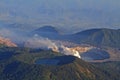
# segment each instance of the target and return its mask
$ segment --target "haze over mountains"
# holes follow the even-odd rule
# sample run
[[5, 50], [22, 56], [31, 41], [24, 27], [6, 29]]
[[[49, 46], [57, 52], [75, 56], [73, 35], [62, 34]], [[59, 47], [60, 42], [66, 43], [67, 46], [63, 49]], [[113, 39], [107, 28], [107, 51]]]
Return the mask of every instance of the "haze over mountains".
[[81, 44], [80, 43], [90, 44], [96, 46], [104, 46], [115, 47], [119, 48], [120, 47], [119, 43], [120, 39], [120, 30], [118, 29], [119, 30], [115, 29], [109, 29], [105, 28], [95, 29], [91, 29], [79, 32], [74, 34], [66, 35], [60, 34], [60, 32], [58, 30], [51, 26], [45, 26], [43, 27], [38, 29], [34, 31], [33, 32], [32, 34], [34, 35], [35, 34], [39, 36], [40, 36], [52, 39], [63, 40], [71, 41], [72, 42]]
[[29, 39], [36, 37], [41, 37], [48, 38], [54, 40], [59, 40], [68, 41], [78, 44], [89, 44], [95, 46], [99, 46], [99, 47], [103, 46], [114, 47], [118, 48], [120, 47], [119, 43], [120, 39], [120, 30], [118, 29], [109, 29], [105, 28], [95, 29], [91, 29], [70, 34], [62, 34], [62, 30], [61, 32], [58, 28], [56, 28], [53, 26], [44, 26], [40, 28], [31, 29], [30, 31], [26, 31], [26, 29], [18, 27], [14, 25], [11, 25], [11, 27], [7, 26], [9, 27], [0, 27], [1, 28], [0, 33], [3, 37], [7, 37], [9, 38], [18, 44], [21, 42], [22, 43], [26, 42]]
[[[58, 1], [54, 0], [48, 1], [50, 0], [34, 0], [36, 1], [30, 0], [25, 0], [27, 1], [21, 0], [10, 0], [12, 1], [6, 0], [1, 0], [0, 3], [0, 21], [1, 23], [10, 24], [21, 24], [26, 26], [24, 27], [31, 28], [29, 27], [36, 28], [46, 25], [51, 25], [56, 27], [65, 33], [77, 32], [90, 28], [112, 28], [119, 28], [120, 24], [119, 25], [120, 17], [119, 18], [120, 14], [119, 7], [120, 9], [119, 2], [120, 4], [119, 0], [113, 0], [115, 1], [109, 0], [102, 0], [98, 1], [94, 0], [88, 1], [90, 0], [62, 0]], [[18, 25], [17, 27], [22, 27]], [[32, 26], [27, 26], [27, 25], [31, 25]]]
[[119, 72], [120, 74], [120, 9], [120, 0], [80, 0], [0, 0], [0, 80], [120, 80]]
[[[72, 34], [66, 34], [68, 35], [61, 34], [61, 32], [56, 28], [52, 26], [43, 26], [43, 27], [29, 31], [27, 33], [23, 31], [23, 32], [17, 28], [16, 29], [20, 32], [26, 35], [22, 36], [23, 35], [16, 37], [18, 36], [13, 36], [15, 37], [10, 40], [12, 40], [19, 46], [23, 47], [36, 48], [47, 49], [51, 49], [56, 52], [59, 52], [64, 53], [68, 55], [68, 52], [70, 55], [74, 55], [78, 53], [80, 53], [80, 56], [82, 56], [82, 59], [87, 60], [93, 60], [91, 61], [98, 60], [102, 60], [106, 62], [106, 60], [109, 61], [119, 60], [119, 55], [120, 57], [119, 50], [120, 44], [119, 46], [120, 36], [119, 37], [120, 32], [119, 29], [109, 29], [105, 28], [97, 29], [91, 29], [87, 30]], [[86, 46], [82, 46], [83, 43]], [[78, 49], [75, 48], [79, 47], [78, 48]], [[83, 52], [80, 51], [83, 50]], [[14, 29], [15, 31], [15, 28], [13, 28]], [[64, 44], [65, 42], [65, 46]], [[112, 51], [111, 49], [112, 47]], [[12, 28], [11, 29], [12, 31]], [[77, 50], [77, 53], [76, 52]]]

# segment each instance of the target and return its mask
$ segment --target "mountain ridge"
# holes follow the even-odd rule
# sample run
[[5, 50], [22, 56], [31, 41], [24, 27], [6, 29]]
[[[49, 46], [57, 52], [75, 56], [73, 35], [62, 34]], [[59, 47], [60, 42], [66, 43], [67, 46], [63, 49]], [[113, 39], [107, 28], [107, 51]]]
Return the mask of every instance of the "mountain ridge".
[[73, 41], [78, 43], [82, 43], [89, 44], [96, 46], [101, 46], [116, 47], [120, 47], [119, 42], [120, 44], [119, 40], [120, 42], [120, 35], [119, 37], [120, 33], [120, 30], [118, 29], [112, 29], [103, 28], [99, 29], [91, 29], [80, 32], [77, 33], [72, 35], [73, 37], [71, 39], [73, 38]]
[[18, 46], [9, 39], [7, 38], [0, 37], [0, 42], [1, 46], [13, 47], [17, 47]]
[[45, 32], [43, 31], [51, 32], [58, 33], [57, 29], [55, 27], [51, 26], [45, 26], [41, 27], [35, 30], [37, 32], [42, 31]]
[[77, 33], [64, 35], [60, 34], [61, 32], [59, 34], [59, 30], [56, 29], [52, 26], [44, 26], [41, 28], [39, 28], [32, 32], [34, 33], [31, 34], [35, 35], [36, 34], [40, 36], [55, 40], [62, 40], [69, 41], [79, 44], [89, 44], [95, 46], [105, 46], [118, 48], [120, 47], [119, 43], [120, 45], [120, 35], [119, 37], [120, 33], [120, 29], [114, 29], [102, 28], [90, 29], [78, 32]]
[[41, 27], [37, 29], [36, 28], [33, 32], [32, 30], [32, 35], [36, 35], [44, 37], [51, 39], [60, 39], [61, 37], [62, 36], [56, 28], [52, 26], [44, 26], [42, 27]]

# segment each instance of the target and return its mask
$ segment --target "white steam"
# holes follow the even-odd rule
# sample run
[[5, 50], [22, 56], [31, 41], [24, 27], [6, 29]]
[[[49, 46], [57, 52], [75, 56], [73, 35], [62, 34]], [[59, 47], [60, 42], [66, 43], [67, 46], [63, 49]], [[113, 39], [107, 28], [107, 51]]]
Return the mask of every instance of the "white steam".
[[44, 38], [40, 37], [39, 38], [35, 37], [32, 39], [28, 40], [25, 44], [26, 47], [35, 48], [49, 49], [52, 49], [54, 51], [58, 51], [58, 48], [55, 43], [54, 43], [50, 40], [48, 38]]
[[59, 52], [62, 52], [66, 55], [71, 55], [75, 56], [79, 58], [81, 58], [81, 57], [78, 51], [76, 50], [71, 49], [62, 45], [61, 47], [63, 50]]
[[27, 41], [25, 45], [26, 47], [35, 48], [48, 49], [50, 49], [56, 52], [59, 52], [64, 54], [65, 55], [71, 55], [75, 56], [79, 58], [81, 58], [81, 57], [78, 51], [74, 50], [71, 49], [62, 45], [63, 44], [59, 45], [57, 44], [47, 38], [39, 37], [35, 35], [34, 38], [31, 39]]

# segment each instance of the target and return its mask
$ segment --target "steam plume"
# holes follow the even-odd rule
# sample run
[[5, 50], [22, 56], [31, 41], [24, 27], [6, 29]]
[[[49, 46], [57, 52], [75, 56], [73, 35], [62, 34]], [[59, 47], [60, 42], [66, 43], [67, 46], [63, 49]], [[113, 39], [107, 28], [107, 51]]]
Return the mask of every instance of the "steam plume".
[[34, 37], [33, 38], [33, 39], [28, 40], [26, 44], [25, 45], [26, 47], [35, 48], [49, 49], [54, 50], [52, 51], [63, 53], [65, 55], [71, 55], [75, 56], [79, 58], [81, 58], [79, 52], [75, 50], [69, 49], [71, 48], [66, 47], [61, 44], [57, 44], [47, 38], [39, 37], [38, 36], [36, 33]]

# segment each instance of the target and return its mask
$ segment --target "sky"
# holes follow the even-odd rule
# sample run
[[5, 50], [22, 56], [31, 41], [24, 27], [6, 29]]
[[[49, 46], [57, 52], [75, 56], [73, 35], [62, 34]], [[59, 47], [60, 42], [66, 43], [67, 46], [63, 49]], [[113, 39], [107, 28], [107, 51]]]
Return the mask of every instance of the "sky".
[[[111, 28], [120, 29], [120, 0], [0, 0], [0, 26], [5, 26], [2, 24], [21, 24], [26, 26], [24, 27], [32, 27], [37, 28], [46, 25], [50, 25], [55, 27], [64, 32], [76, 32], [82, 30], [93, 28]], [[27, 26], [27, 25], [31, 25], [32, 26]], [[23, 26], [19, 26], [17, 27], [21, 27]]]

